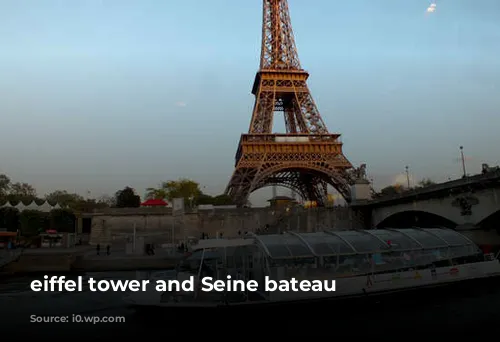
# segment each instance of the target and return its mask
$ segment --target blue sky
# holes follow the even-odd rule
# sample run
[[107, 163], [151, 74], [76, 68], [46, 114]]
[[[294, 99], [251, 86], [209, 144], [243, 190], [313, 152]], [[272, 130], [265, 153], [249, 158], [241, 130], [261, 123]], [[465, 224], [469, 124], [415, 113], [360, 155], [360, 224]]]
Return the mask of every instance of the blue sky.
[[[166, 180], [185, 176], [199, 181], [208, 193], [216, 194], [223, 191], [234, 167], [234, 155], [240, 134], [248, 129], [254, 99], [250, 91], [259, 64], [262, 1], [213, 0], [209, 1], [131, 0], [0, 0], [0, 173], [6, 173], [15, 181], [34, 183], [40, 193], [62, 188], [96, 196], [131, 185], [143, 194], [145, 188]], [[468, 158], [467, 167], [471, 173], [479, 172], [481, 163], [499, 164], [500, 126], [500, 0], [438, 0], [436, 13], [427, 14], [428, 0], [288, 0], [302, 66], [310, 72], [309, 86], [330, 132], [342, 133], [345, 154], [354, 164], [365, 163], [376, 187], [390, 184], [408, 165], [415, 180], [427, 177], [440, 181], [460, 176], [459, 148], [462, 144]], [[269, 194], [260, 192], [254, 196], [254, 202], [261, 203]]]

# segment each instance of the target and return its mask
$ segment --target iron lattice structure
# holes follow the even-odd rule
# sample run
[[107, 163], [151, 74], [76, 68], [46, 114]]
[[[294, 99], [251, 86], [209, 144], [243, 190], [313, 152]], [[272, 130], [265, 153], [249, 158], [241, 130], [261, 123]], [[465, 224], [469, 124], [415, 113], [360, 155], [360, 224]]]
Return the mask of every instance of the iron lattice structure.
[[[256, 98], [248, 134], [242, 134], [236, 156], [235, 170], [226, 189], [226, 194], [232, 197], [237, 205], [245, 205], [251, 192], [267, 186], [282, 186], [292, 189], [305, 200], [316, 201], [319, 206], [324, 205], [326, 198], [327, 184], [332, 185], [346, 200], [350, 202], [350, 185], [352, 181], [348, 170], [353, 167], [342, 152], [342, 145], [339, 134], [330, 134], [317, 109], [306, 82], [310, 74], [301, 68], [292, 30], [287, 0], [263, 0], [263, 23], [260, 68], [256, 75], [252, 91]], [[272, 134], [274, 115], [283, 112], [286, 130], [286, 134]]]

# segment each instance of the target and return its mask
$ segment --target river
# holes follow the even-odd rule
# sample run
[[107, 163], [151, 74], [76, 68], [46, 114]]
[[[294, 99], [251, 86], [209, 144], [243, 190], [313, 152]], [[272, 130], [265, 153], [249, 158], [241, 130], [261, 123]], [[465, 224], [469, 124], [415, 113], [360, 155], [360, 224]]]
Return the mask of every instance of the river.
[[[83, 338], [129, 336], [138, 332], [166, 334], [175, 330], [190, 334], [199, 333], [201, 329], [185, 330], [189, 324], [199, 328], [205, 324], [225, 326], [226, 314], [217, 317], [206, 315], [206, 311], [189, 310], [169, 316], [140, 317], [122, 302], [123, 293], [111, 292], [91, 292], [88, 288], [81, 292], [35, 293], [30, 290], [30, 282], [41, 277], [19, 277], [0, 280], [0, 313], [4, 324], [14, 328], [19, 339], [34, 335], [45, 338], [58, 339], [66, 339], [77, 336]], [[275, 323], [263, 324], [263, 312], [247, 309], [239, 310], [237, 321], [252, 331], [252, 324], [261, 329], [271, 329], [271, 326], [280, 326], [280, 318], [301, 323], [300, 332], [309, 331], [309, 336], [315, 332], [323, 334], [329, 329], [344, 333], [349, 332], [351, 336], [372, 331], [376, 335], [381, 333], [380, 329], [391, 331], [405, 326], [430, 333], [440, 331], [450, 337], [472, 330], [477, 337], [483, 326], [496, 324], [500, 318], [500, 280], [492, 280], [487, 287], [483, 286], [473, 290], [430, 298], [423, 300], [419, 296], [409, 295], [396, 301], [384, 300], [349, 308], [347, 312], [342, 312], [333, 304], [325, 310], [276, 313]], [[47, 316], [109, 317], [122, 322], [108, 323], [36, 323], [30, 322], [32, 315]], [[113, 273], [91, 273], [85, 276], [97, 279], [135, 279], [135, 272], [117, 272]], [[280, 327], [280, 334], [297, 335], [298, 325]]]

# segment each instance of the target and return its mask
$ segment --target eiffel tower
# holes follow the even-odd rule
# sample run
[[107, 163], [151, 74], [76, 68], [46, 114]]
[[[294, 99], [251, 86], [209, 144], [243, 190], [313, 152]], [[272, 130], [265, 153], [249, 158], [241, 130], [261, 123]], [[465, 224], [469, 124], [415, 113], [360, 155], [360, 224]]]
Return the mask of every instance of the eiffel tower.
[[[280, 186], [292, 189], [304, 200], [316, 201], [318, 206], [323, 206], [326, 202], [327, 186], [331, 184], [349, 203], [352, 178], [348, 170], [353, 167], [343, 154], [340, 134], [329, 133], [314, 102], [306, 82], [310, 74], [301, 68], [295, 44], [288, 7], [287, 0], [263, 0], [263, 26], [260, 67], [256, 75], [252, 91], [255, 96], [255, 103], [248, 134], [242, 134], [236, 154], [235, 170], [225, 192], [237, 205], [242, 206], [248, 202], [249, 195], [254, 191], [267, 186]], [[272, 133], [274, 115], [282, 112], [285, 122], [286, 134]]]

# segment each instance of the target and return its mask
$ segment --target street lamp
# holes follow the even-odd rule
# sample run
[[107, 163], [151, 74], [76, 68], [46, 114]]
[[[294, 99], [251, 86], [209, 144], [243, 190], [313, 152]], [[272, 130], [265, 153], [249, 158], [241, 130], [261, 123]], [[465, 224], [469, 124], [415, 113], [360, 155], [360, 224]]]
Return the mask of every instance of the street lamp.
[[407, 188], [410, 189], [410, 183], [409, 170], [409, 166], [405, 166], [405, 169], [407, 181]]
[[466, 178], [467, 175], [466, 172], [465, 159], [463, 151], [463, 146], [458, 147], [460, 148], [461, 158], [463, 173], [463, 178]]

